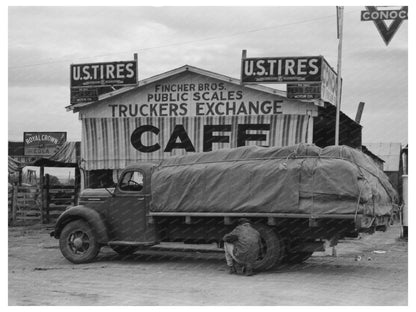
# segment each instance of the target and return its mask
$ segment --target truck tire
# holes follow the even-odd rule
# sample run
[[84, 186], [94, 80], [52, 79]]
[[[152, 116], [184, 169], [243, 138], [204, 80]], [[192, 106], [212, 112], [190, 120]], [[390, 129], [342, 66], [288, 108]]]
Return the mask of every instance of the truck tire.
[[111, 246], [112, 249], [120, 255], [124, 255], [124, 256], [132, 254], [138, 249], [137, 247], [127, 246]]
[[314, 252], [296, 252], [292, 253], [287, 253], [284, 258], [283, 262], [290, 264], [299, 264], [305, 261], [311, 257], [313, 253]]
[[262, 224], [258, 224], [254, 225], [255, 229], [260, 233], [262, 244], [259, 255], [258, 260], [254, 264], [254, 269], [258, 271], [262, 271], [271, 269], [274, 266], [281, 263], [284, 257], [285, 251], [283, 239], [272, 230], [274, 229]]
[[60, 249], [63, 256], [71, 262], [77, 264], [82, 263], [86, 263], [92, 261], [97, 255], [100, 249], [100, 245], [97, 243], [96, 236], [93, 230], [90, 225], [86, 222], [82, 220], [76, 220], [67, 224], [63, 229], [60, 236], [59, 243]]

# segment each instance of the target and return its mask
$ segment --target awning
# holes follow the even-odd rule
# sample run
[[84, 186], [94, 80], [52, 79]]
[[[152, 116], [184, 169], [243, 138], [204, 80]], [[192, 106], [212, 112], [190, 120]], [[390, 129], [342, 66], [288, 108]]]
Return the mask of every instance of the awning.
[[48, 158], [41, 158], [31, 163], [25, 165], [29, 166], [33, 166], [56, 167], [77, 167], [80, 160], [80, 142], [65, 142], [59, 150], [55, 154]]
[[20, 171], [24, 166], [22, 163], [16, 160], [9, 156], [8, 157], [8, 172], [11, 173], [15, 173]]

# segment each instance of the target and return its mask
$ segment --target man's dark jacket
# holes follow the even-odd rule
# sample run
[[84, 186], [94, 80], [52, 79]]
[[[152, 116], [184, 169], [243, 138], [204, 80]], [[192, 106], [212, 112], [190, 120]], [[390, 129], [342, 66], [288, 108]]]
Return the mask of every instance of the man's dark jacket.
[[230, 233], [224, 236], [224, 242], [234, 243], [234, 249], [233, 253], [237, 261], [242, 264], [249, 263], [253, 264], [258, 257], [261, 242], [259, 232], [255, 229], [248, 223], [243, 224], [238, 226]]

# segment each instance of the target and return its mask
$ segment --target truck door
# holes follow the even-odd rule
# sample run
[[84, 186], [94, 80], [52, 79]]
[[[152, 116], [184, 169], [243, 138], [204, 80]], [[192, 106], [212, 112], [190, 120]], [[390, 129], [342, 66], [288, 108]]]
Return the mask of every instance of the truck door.
[[147, 205], [149, 204], [149, 194], [145, 191], [150, 189], [145, 184], [145, 176], [144, 172], [138, 169], [133, 169], [124, 171], [114, 192], [114, 195], [108, 208], [108, 219], [111, 231], [111, 241], [137, 243], [138, 245], [150, 243], [155, 241], [153, 225], [148, 226], [146, 216]]

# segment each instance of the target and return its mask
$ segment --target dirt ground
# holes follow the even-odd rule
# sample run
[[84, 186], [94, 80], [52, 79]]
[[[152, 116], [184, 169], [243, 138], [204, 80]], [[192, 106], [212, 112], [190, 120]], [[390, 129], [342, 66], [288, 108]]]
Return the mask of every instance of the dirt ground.
[[361, 239], [343, 241], [336, 247], [337, 257], [332, 256], [332, 250], [317, 252], [304, 264], [281, 267], [249, 277], [228, 274], [223, 255], [212, 245], [196, 250], [194, 246], [183, 246], [179, 244], [169, 244], [150, 250], [136, 252], [134, 255], [123, 258], [108, 248], [102, 249], [96, 262], [82, 265], [75, 265], [67, 261], [61, 254], [58, 247], [58, 241], [48, 236], [51, 229], [44, 226], [9, 227], [8, 266], [8, 291], [9, 305], [144, 305], [148, 306], [193, 305], [372, 305], [408, 305], [408, 253], [407, 242], [398, 239], [400, 235], [400, 228], [395, 226], [384, 232], [378, 232], [372, 235], [363, 235]]

